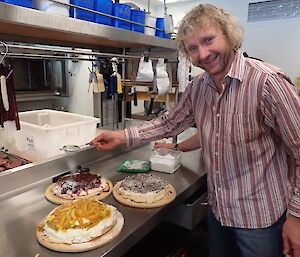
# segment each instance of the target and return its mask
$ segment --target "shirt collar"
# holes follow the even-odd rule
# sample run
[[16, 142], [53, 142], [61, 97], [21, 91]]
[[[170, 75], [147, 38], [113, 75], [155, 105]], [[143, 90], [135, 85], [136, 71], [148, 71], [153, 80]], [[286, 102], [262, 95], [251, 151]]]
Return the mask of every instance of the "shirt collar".
[[227, 77], [229, 77], [234, 79], [238, 79], [241, 83], [243, 81], [243, 77], [245, 70], [245, 58], [242, 53], [238, 50], [235, 54], [234, 59], [229, 71], [228, 70]]

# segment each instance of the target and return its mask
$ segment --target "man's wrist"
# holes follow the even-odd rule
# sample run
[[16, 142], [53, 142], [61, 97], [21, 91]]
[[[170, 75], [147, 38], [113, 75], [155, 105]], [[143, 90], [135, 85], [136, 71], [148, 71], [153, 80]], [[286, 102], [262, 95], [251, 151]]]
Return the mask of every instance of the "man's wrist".
[[174, 146], [174, 149], [178, 151], [179, 149], [179, 144], [177, 142]]

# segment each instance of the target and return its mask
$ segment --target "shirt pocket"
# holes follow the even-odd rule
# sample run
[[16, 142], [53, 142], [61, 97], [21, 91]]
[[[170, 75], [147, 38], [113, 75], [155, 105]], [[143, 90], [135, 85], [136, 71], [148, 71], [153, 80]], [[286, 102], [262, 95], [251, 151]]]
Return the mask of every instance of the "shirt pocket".
[[230, 144], [235, 146], [239, 146], [251, 143], [252, 142], [257, 138], [259, 133], [256, 129], [255, 131], [256, 124], [256, 120], [254, 116], [254, 115], [242, 113], [243, 114], [229, 114], [229, 115], [225, 117], [224, 128], [224, 138], [226, 142]]

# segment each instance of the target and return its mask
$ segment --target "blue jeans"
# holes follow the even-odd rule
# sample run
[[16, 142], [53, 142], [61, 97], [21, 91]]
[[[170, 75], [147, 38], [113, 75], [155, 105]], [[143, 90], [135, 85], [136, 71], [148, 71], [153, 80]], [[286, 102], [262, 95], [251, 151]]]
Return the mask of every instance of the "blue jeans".
[[208, 223], [209, 241], [210, 257], [284, 257], [283, 252], [282, 228], [286, 218], [285, 212], [278, 221], [270, 227], [259, 229], [246, 229], [222, 226], [218, 220], [215, 217], [210, 207], [207, 216]]

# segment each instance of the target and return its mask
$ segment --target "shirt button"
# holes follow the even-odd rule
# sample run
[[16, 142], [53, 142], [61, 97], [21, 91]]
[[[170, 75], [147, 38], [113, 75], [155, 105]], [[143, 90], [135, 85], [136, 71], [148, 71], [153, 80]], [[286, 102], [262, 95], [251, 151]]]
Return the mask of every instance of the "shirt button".
[[215, 152], [215, 156], [218, 156], [218, 152]]
[[221, 191], [221, 188], [219, 187], [218, 186], [217, 191]]
[[220, 117], [220, 113], [218, 113], [217, 112], [216, 117]]
[[217, 133], [216, 135], [217, 139], [219, 137], [219, 133]]

